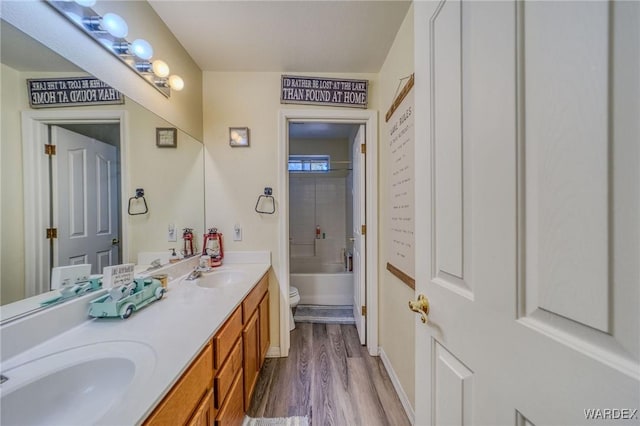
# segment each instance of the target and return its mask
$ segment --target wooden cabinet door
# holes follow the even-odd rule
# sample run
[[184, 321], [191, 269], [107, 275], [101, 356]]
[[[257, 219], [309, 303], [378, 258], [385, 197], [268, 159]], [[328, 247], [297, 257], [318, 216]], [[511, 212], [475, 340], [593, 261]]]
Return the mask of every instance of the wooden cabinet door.
[[187, 426], [212, 426], [214, 418], [213, 395], [213, 390], [211, 389], [206, 395], [201, 402], [196, 411], [194, 415], [191, 419], [187, 424]]
[[253, 390], [257, 379], [259, 368], [259, 339], [258, 316], [257, 310], [250, 318], [243, 329], [243, 352], [244, 360], [243, 364], [244, 372], [244, 404], [245, 410], [248, 408]]
[[208, 344], [168, 394], [149, 417], [145, 420], [145, 426], [161, 426], [165, 425], [170, 426], [180, 424], [185, 424], [211, 384], [213, 371], [212, 363], [213, 357], [211, 344]]
[[268, 291], [262, 300], [259, 305], [259, 340], [260, 356], [258, 366], [258, 370], [263, 365], [269, 346], [270, 341], [269, 312], [269, 295]]
[[243, 375], [241, 370], [238, 374], [233, 383], [229, 392], [228, 396], [218, 414], [215, 422], [215, 426], [238, 426], [242, 425], [244, 419], [243, 398]]

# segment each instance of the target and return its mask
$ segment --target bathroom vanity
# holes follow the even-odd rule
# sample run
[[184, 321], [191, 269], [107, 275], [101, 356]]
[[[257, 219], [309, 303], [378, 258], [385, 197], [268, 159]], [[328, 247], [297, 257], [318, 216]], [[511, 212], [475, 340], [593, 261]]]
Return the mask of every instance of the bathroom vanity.
[[148, 425], [210, 425], [214, 423], [218, 425], [240, 425], [249, 406], [259, 371], [264, 361], [269, 344], [268, 272], [265, 274], [206, 345], [167, 395], [143, 424]]
[[[241, 425], [269, 345], [269, 284], [270, 254], [255, 251], [244, 256], [230, 256], [226, 264], [192, 282], [185, 279], [188, 269], [182, 269], [169, 283], [166, 296], [127, 319], [89, 319], [86, 314], [88, 300], [80, 300], [15, 321], [2, 327], [3, 348], [2, 373], [10, 379], [2, 384], [0, 421], [3, 425], [33, 423], [60, 424]], [[38, 329], [46, 329], [54, 316], [77, 316], [78, 323], [50, 336], [38, 335]], [[50, 394], [65, 395], [51, 403]]]

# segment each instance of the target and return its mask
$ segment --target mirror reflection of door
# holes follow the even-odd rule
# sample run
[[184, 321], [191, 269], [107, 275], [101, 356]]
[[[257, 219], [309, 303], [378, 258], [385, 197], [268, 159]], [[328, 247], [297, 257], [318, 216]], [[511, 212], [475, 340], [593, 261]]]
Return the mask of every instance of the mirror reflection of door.
[[[50, 126], [50, 143], [56, 146], [56, 155], [50, 157], [51, 227], [57, 228], [57, 238], [50, 241], [50, 263], [51, 267], [87, 263], [92, 265], [92, 273], [101, 273], [104, 267], [120, 263], [121, 254], [119, 244], [120, 234], [119, 173], [118, 148], [111, 144], [56, 126]], [[94, 132], [101, 125], [93, 126]], [[119, 125], [111, 125], [117, 130]]]

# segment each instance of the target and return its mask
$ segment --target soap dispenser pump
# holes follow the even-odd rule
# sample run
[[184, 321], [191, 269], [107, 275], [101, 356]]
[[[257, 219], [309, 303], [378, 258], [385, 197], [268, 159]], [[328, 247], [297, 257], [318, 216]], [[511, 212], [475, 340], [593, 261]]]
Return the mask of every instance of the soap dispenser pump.
[[173, 248], [168, 249], [172, 251], [169, 260], [170, 263], [175, 263], [179, 261], [180, 259], [174, 248]]

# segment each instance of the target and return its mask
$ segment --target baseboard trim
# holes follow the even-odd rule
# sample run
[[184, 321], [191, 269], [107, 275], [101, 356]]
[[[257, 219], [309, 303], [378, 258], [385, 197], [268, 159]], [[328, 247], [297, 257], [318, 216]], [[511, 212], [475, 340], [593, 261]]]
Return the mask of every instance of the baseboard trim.
[[394, 370], [390, 361], [382, 347], [379, 347], [379, 355], [383, 364], [385, 367], [392, 383], [398, 395], [404, 409], [408, 417], [411, 424], [414, 425], [415, 423], [415, 413], [407, 395], [404, 390], [397, 375]]
[[281, 350], [279, 346], [270, 346], [266, 354], [266, 358], [277, 358], [281, 357]]

